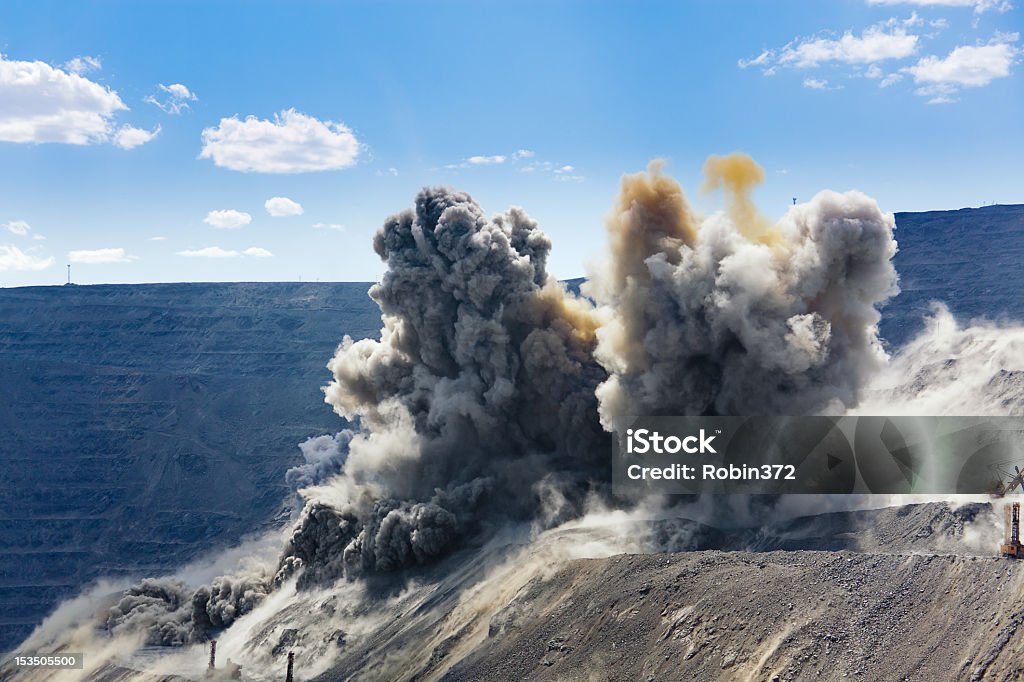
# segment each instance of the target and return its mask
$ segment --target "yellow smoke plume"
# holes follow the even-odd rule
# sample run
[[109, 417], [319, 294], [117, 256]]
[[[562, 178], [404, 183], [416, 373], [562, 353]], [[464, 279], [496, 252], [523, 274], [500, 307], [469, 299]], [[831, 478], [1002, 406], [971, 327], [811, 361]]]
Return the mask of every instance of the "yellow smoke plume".
[[701, 188], [701, 192], [710, 192], [721, 188], [725, 193], [727, 213], [742, 234], [752, 241], [769, 244], [777, 241], [777, 234], [772, 225], [771, 221], [760, 213], [751, 196], [754, 188], [764, 182], [764, 169], [748, 155], [740, 153], [732, 153], [724, 156], [713, 155], [708, 158], [703, 169], [705, 180]]

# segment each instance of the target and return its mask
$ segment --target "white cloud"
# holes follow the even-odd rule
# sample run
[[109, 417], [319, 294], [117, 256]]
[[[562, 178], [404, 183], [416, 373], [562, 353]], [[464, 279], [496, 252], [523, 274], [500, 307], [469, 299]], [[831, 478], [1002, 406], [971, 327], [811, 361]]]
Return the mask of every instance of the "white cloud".
[[145, 102], [156, 106], [166, 113], [174, 115], [178, 115], [184, 110], [190, 108], [189, 101], [197, 101], [197, 96], [183, 84], [179, 83], [169, 85], [159, 84], [158, 87], [166, 96], [162, 101], [151, 95], [144, 98]]
[[[520, 148], [510, 154], [476, 155], [468, 157], [457, 163], [448, 164], [443, 167], [446, 169], [466, 169], [475, 166], [500, 165], [505, 163], [510, 160], [514, 163], [527, 159], [531, 159], [536, 156], [535, 152], [529, 149], [524, 148]], [[535, 169], [539, 162], [531, 162], [519, 167], [522, 172], [530, 172]], [[550, 162], [544, 162], [551, 166]]]
[[879, 83], [879, 88], [886, 88], [891, 86], [897, 83], [903, 79], [902, 75], [898, 73], [891, 73], [883, 78]]
[[78, 74], [65, 71], [40, 61], [15, 61], [0, 55], [0, 141], [20, 143], [62, 143], [82, 145], [106, 142], [112, 137], [114, 114], [127, 108], [117, 93]]
[[764, 50], [756, 57], [749, 59], [738, 59], [738, 65], [742, 68], [746, 68], [752, 66], [767, 66], [774, 56], [774, 50]]
[[764, 51], [755, 58], [738, 62], [741, 68], [756, 66], [765, 67], [765, 75], [772, 75], [778, 67], [801, 68], [812, 68], [827, 63], [852, 64], [870, 64], [881, 61], [902, 59], [917, 53], [919, 37], [906, 31], [899, 21], [891, 20], [866, 28], [859, 37], [848, 30], [838, 38], [823, 36], [795, 39], [780, 49]]
[[823, 79], [818, 79], [808, 78], [803, 81], [802, 86], [809, 89], [825, 90], [829, 89], [828, 81]]
[[907, 33], [903, 28], [897, 28], [887, 31], [878, 26], [867, 28], [859, 37], [848, 31], [838, 39], [818, 38], [794, 42], [787, 46], [780, 52], [777, 62], [782, 65], [800, 68], [817, 66], [822, 63], [833, 62], [852, 64], [870, 63], [892, 59], [900, 59], [913, 55], [917, 50], [918, 36]]
[[269, 215], [276, 217], [296, 216], [303, 214], [303, 207], [298, 203], [286, 197], [273, 197], [265, 201], [264, 206]]
[[933, 56], [924, 57], [914, 65], [905, 70], [913, 76], [915, 83], [924, 85], [917, 93], [927, 97], [938, 93], [947, 95], [961, 87], [979, 87], [987, 85], [996, 79], [1009, 76], [1012, 65], [1021, 51], [1009, 43], [1018, 39], [1017, 34], [1007, 36], [998, 36], [997, 40], [986, 45], [974, 46], [957, 46], [944, 58]]
[[397, 168], [390, 167], [385, 171], [379, 170], [375, 171], [377, 176], [382, 177], [386, 175], [389, 176], [395, 177], [399, 176], [399, 172]]
[[1012, 7], [1012, 3], [1008, 0], [867, 0], [869, 5], [911, 5], [924, 7], [928, 6], [943, 7], [972, 7], [976, 13], [982, 13], [989, 10], [995, 10], [1001, 12], [1009, 11]]
[[252, 217], [249, 213], [238, 211], [233, 209], [211, 210], [204, 219], [204, 222], [218, 229], [233, 229], [240, 228], [251, 223]]
[[569, 182], [580, 182], [584, 180], [584, 177], [575, 173], [575, 168], [571, 165], [564, 165], [553, 170], [554, 178], [556, 181]]
[[149, 238], [149, 241], [166, 241], [167, 237], [163, 236], [154, 236]]
[[507, 157], [503, 155], [492, 155], [490, 156], [478, 155], [467, 157], [466, 161], [470, 164], [475, 165], [488, 165], [501, 164], [506, 161]]
[[75, 264], [105, 264], [131, 262], [136, 257], [127, 255], [124, 248], [102, 248], [93, 250], [75, 250], [68, 253], [69, 262]]
[[875, 64], [872, 64], [865, 70], [864, 75], [866, 78], [873, 79], [879, 79], [883, 77], [884, 73], [882, 69]]
[[[31, 226], [25, 221], [19, 220], [15, 220], [0, 226], [15, 235], [23, 237], [27, 237], [32, 230]], [[32, 234], [31, 238], [36, 241], [43, 241], [47, 238], [40, 234]]]
[[243, 172], [294, 173], [342, 169], [353, 165], [360, 151], [360, 144], [350, 129], [343, 124], [317, 119], [290, 109], [275, 115], [274, 120], [265, 120], [250, 116], [243, 120], [235, 117], [221, 119], [218, 126], [204, 129], [202, 133], [203, 147], [199, 158], [211, 158], [217, 166]]
[[218, 259], [225, 258], [235, 258], [241, 255], [238, 251], [232, 250], [226, 250], [217, 246], [213, 246], [195, 250], [185, 250], [177, 252], [177, 255], [187, 257], [212, 258]]
[[186, 257], [220, 259], [231, 258], [236, 258], [244, 255], [250, 257], [263, 258], [272, 257], [273, 253], [264, 248], [258, 247], [250, 247], [241, 252], [234, 250], [230, 250], [224, 249], [218, 246], [212, 246], [199, 249], [178, 251], [176, 255]]
[[24, 252], [12, 245], [0, 245], [0, 271], [12, 270], [21, 271], [38, 271], [51, 267], [55, 262], [53, 257], [45, 258], [41, 258], [33, 256]]
[[325, 229], [337, 231], [345, 231], [347, 227], [343, 224], [335, 223], [327, 223], [320, 222], [313, 224], [313, 229]]
[[161, 84], [159, 85], [160, 89], [169, 94], [177, 100], [195, 100], [197, 99], [196, 95], [189, 90], [185, 85], [178, 83], [167, 86]]
[[546, 174], [550, 174], [553, 180], [566, 182], [567, 181], [578, 182], [585, 180], [584, 176], [576, 174], [576, 170], [573, 165], [563, 164], [557, 164], [550, 161], [534, 161], [518, 167], [519, 172], [524, 173], [533, 173], [542, 172]]
[[89, 56], [79, 56], [70, 60], [63, 65], [65, 70], [71, 73], [79, 75], [102, 69], [102, 64], [100, 58]]
[[901, 24], [908, 27], [920, 26], [924, 24], [924, 20], [918, 14], [915, 9], [907, 19], [901, 21], [892, 17], [888, 23], [891, 25]]
[[31, 226], [26, 221], [18, 220], [7, 222], [3, 227], [13, 234], [21, 236], [26, 236], [31, 230]]
[[123, 125], [116, 133], [113, 140], [114, 144], [119, 148], [129, 150], [147, 143], [157, 137], [161, 131], [161, 127], [158, 125], [151, 131], [127, 125]]

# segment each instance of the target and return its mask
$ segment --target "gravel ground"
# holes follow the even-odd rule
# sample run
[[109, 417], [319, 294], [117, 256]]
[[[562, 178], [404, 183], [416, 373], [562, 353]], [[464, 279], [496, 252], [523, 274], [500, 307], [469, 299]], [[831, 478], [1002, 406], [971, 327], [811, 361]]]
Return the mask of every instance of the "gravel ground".
[[810, 551], [736, 552], [705, 551], [662, 555], [624, 555], [601, 560], [579, 560], [562, 569], [552, 579], [534, 581], [492, 619], [487, 641], [445, 675], [444, 680], [759, 680], [832, 679], [892, 680], [1019, 679], [1024, 641], [1015, 635], [1024, 617], [1024, 605], [1013, 597], [1024, 593], [1024, 563], [996, 558]]
[[[645, 527], [650, 541], [675, 551], [556, 562], [548, 570], [516, 584], [516, 573], [487, 578], [489, 589], [472, 572], [439, 585], [432, 598], [401, 614], [371, 637], [341, 652], [338, 666], [318, 680], [443, 680], [450, 682], [493, 680], [669, 681], [674, 680], [1003, 680], [1024, 678], [1024, 637], [1016, 636], [1024, 617], [1024, 563], [996, 557], [1001, 512], [987, 504], [963, 505], [925, 504], [803, 517], [758, 529], [719, 529], [678, 518]], [[498, 593], [467, 606], [466, 594]]]

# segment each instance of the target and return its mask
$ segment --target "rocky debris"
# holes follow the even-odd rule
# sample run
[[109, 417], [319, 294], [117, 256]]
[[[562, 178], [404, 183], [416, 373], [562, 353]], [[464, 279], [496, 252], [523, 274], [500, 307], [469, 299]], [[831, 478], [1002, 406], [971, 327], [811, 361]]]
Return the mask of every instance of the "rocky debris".
[[[1024, 672], [1019, 624], [1024, 622], [1024, 607], [1017, 607], [1013, 596], [1024, 591], [1024, 563], [995, 557], [993, 549], [1000, 535], [992, 504], [950, 505], [935, 503], [796, 518], [761, 529], [716, 529], [685, 519], [662, 520], [646, 528], [647, 539], [689, 538], [689, 551], [615, 556], [562, 562], [531, 578], [469, 619], [453, 617], [469, 595], [491, 592], [486, 570], [463, 558], [437, 567], [435, 597], [421, 597], [430, 609], [405, 610], [386, 625], [342, 650], [333, 669], [316, 679], [379, 679], [414, 680], [586, 680], [791, 680], [802, 679], [867, 680], [1009, 679]], [[392, 660], [402, 660], [402, 668], [381, 668]], [[711, 539], [723, 544], [709, 550]]]
[[[1024, 617], [1024, 610], [1006, 599], [1024, 589], [1024, 564], [998, 558], [807, 551], [761, 553], [705, 551], [670, 555], [626, 556], [572, 562], [547, 581], [534, 581], [517, 597], [514, 616], [500, 610], [493, 616], [516, 636], [491, 636], [441, 678], [448, 681], [513, 679], [556, 680], [909, 679], [1007, 679], [1024, 671], [1019, 662], [1024, 645], [1012, 638]], [[559, 608], [571, 599], [575, 608]]]

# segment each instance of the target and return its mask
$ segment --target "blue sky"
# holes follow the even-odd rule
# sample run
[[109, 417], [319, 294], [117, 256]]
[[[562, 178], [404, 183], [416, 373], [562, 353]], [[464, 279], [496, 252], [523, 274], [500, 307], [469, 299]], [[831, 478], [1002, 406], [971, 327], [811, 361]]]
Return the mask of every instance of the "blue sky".
[[621, 2], [185, 2], [34, 2], [0, 4], [0, 286], [61, 283], [69, 261], [75, 282], [374, 280], [383, 268], [369, 246], [372, 234], [388, 215], [409, 206], [420, 186], [445, 183], [467, 190], [491, 213], [520, 204], [555, 240], [551, 269], [560, 277], [579, 276], [604, 248], [603, 221], [623, 173], [641, 170], [651, 158], [664, 157], [699, 211], [716, 211], [721, 198], [697, 192], [706, 156], [744, 150], [765, 166], [767, 180], [756, 199], [770, 216], [824, 188], [863, 190], [893, 212], [1024, 202], [1024, 98], [1020, 8], [1005, 0], [906, 0]]

